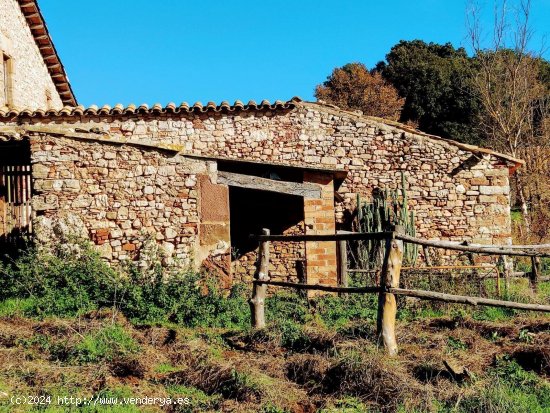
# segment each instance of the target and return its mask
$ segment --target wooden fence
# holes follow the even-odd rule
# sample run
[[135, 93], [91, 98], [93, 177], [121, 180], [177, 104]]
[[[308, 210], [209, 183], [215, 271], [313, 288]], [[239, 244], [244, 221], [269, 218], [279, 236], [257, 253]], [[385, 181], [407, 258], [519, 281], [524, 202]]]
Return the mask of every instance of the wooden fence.
[[[312, 290], [343, 293], [378, 293], [377, 331], [379, 343], [383, 344], [390, 355], [396, 355], [398, 350], [395, 329], [395, 324], [397, 309], [396, 296], [401, 295], [422, 299], [464, 304], [477, 306], [478, 305], [544, 312], [550, 312], [550, 305], [531, 304], [443, 293], [423, 290], [399, 288], [399, 284], [403, 257], [403, 242], [409, 242], [428, 247], [448, 249], [488, 255], [531, 257], [533, 266], [531, 280], [536, 279], [540, 273], [540, 257], [550, 257], [550, 252], [545, 252], [546, 249], [550, 250], [550, 245], [526, 245], [504, 246], [484, 245], [420, 239], [406, 235], [401, 227], [397, 227], [391, 232], [365, 233], [342, 233], [326, 235], [271, 235], [269, 229], [263, 229], [262, 234], [253, 236], [259, 243], [257, 270], [254, 277], [252, 296], [250, 300], [252, 327], [260, 329], [265, 327], [265, 305], [267, 285], [304, 290]], [[269, 280], [269, 254], [270, 242], [285, 241], [334, 241], [339, 242], [353, 240], [373, 240], [371, 239], [385, 240], [385, 254], [381, 270], [379, 286], [359, 287], [333, 286], [314, 284], [302, 284]]]

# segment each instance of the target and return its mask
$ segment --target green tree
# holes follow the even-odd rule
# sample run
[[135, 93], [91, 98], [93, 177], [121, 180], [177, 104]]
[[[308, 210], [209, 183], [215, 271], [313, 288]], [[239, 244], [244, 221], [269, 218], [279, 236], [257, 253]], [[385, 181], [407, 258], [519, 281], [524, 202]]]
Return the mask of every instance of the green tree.
[[405, 100], [400, 120], [404, 122], [416, 124], [421, 131], [469, 143], [479, 143], [480, 138], [475, 128], [475, 118], [480, 106], [471, 89], [471, 74], [475, 61], [468, 56], [464, 48], [456, 49], [449, 43], [443, 45], [416, 40], [411, 41], [401, 41], [390, 50], [386, 57], [386, 62], [378, 63], [375, 70], [394, 86]]

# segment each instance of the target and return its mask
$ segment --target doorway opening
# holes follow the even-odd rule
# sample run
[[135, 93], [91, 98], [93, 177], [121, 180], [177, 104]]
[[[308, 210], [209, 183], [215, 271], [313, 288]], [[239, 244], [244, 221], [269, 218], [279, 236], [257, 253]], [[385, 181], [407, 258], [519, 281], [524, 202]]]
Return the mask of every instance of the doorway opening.
[[0, 142], [0, 248], [8, 254], [16, 251], [26, 244], [32, 232], [32, 209], [31, 200], [32, 192], [30, 142], [26, 139], [21, 141], [14, 141]]

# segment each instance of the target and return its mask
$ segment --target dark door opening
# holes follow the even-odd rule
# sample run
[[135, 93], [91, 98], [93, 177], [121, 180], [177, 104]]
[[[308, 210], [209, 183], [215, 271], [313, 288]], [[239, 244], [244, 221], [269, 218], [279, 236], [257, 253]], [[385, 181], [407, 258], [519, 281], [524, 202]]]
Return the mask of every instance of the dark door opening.
[[303, 224], [304, 216], [303, 197], [288, 195], [265, 191], [234, 187], [229, 187], [230, 209], [230, 229], [231, 243], [234, 257], [238, 258], [257, 249], [258, 245], [256, 241], [250, 239], [249, 234], [260, 234], [262, 228], [269, 228], [272, 234], [283, 234], [292, 228], [301, 233], [300, 224]]
[[5, 253], [11, 253], [24, 245], [32, 232], [31, 210], [31, 196], [32, 192], [30, 146], [28, 140], [0, 142], [0, 246]]
[[[272, 234], [304, 234], [304, 206], [303, 197], [281, 194], [273, 192], [236, 187], [229, 187], [230, 209], [230, 230], [232, 257], [232, 270], [236, 276], [251, 277], [255, 270], [255, 262], [258, 245], [257, 241], [250, 239], [249, 234], [259, 234], [263, 228], [268, 228]], [[304, 275], [305, 246], [304, 242], [290, 242], [286, 243], [272, 243], [270, 260], [271, 264], [270, 276], [285, 279], [303, 279]]]

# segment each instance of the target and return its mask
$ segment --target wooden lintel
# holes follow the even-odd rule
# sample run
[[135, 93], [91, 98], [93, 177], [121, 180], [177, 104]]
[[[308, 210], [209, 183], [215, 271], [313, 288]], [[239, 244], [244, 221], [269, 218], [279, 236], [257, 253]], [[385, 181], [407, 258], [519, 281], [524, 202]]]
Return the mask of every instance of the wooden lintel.
[[311, 199], [321, 199], [321, 189], [319, 185], [312, 183], [302, 183], [283, 181], [236, 173], [232, 172], [218, 171], [218, 176], [217, 183], [244, 188], [268, 191], [293, 195], [300, 196]]

